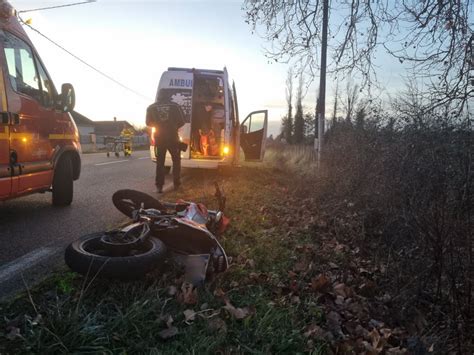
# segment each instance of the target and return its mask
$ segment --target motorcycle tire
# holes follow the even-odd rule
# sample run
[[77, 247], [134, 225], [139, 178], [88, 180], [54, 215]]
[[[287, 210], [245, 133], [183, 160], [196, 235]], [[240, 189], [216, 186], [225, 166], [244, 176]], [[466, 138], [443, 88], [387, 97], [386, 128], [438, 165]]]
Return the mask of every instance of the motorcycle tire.
[[126, 189], [116, 191], [113, 195], [112, 199], [114, 206], [121, 212], [130, 218], [133, 218], [133, 211], [139, 209], [142, 203], [144, 204], [144, 208], [147, 209], [154, 208], [152, 209], [162, 210], [166, 208], [156, 199], [146, 193], [135, 190]]
[[101, 245], [100, 240], [104, 232], [97, 233], [86, 235], [73, 242], [66, 248], [65, 255], [65, 261], [71, 270], [91, 278], [95, 277], [120, 279], [125, 280], [131, 280], [140, 278], [157, 267], [164, 261], [166, 254], [166, 247], [161, 240], [154, 238], [149, 238], [145, 241], [135, 250], [131, 250], [131, 255], [118, 257], [107, 255], [107, 251], [101, 249]]

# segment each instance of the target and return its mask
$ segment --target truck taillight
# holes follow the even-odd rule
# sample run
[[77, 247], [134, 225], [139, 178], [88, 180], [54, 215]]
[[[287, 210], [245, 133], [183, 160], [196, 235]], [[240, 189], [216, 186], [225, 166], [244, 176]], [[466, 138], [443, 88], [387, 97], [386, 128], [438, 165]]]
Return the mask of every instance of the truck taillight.
[[154, 146], [155, 144], [155, 140], [154, 136], [155, 138], [156, 128], [154, 127], [152, 127], [151, 132], [151, 145]]

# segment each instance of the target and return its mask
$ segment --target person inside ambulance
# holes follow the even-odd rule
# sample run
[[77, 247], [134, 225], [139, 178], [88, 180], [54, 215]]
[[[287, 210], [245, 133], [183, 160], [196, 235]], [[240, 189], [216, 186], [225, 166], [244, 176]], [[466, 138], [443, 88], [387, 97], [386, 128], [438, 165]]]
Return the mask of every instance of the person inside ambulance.
[[194, 110], [193, 117], [193, 127], [192, 131], [193, 139], [192, 138], [193, 146], [193, 151], [201, 154], [206, 156], [207, 148], [207, 136], [211, 128], [211, 120], [213, 107], [210, 103], [196, 105]]
[[[225, 127], [225, 113], [224, 109], [221, 104], [213, 109], [211, 119], [211, 124], [212, 130], [216, 140], [216, 144], [218, 148], [219, 147], [224, 143], [222, 138], [223, 131]], [[217, 155], [219, 154], [219, 150], [217, 147], [217, 153], [212, 155]]]

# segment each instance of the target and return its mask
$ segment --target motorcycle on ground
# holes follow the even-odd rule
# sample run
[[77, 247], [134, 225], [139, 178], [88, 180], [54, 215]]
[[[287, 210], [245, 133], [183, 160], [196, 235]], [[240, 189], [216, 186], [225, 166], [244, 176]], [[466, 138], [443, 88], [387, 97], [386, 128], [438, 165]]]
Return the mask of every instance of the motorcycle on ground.
[[229, 267], [228, 257], [216, 237], [225, 230], [229, 221], [224, 215], [225, 199], [216, 183], [216, 194], [219, 204], [219, 210], [208, 210], [203, 204], [183, 201], [175, 203], [162, 202], [142, 192], [134, 190], [120, 190], [114, 193], [112, 199], [116, 208], [131, 219], [130, 223], [119, 229], [86, 235], [71, 243], [65, 251], [65, 263], [74, 271], [90, 277], [113, 278], [131, 280], [142, 277], [170, 258], [185, 267], [185, 280], [196, 285], [201, 283], [210, 275], [224, 271]]

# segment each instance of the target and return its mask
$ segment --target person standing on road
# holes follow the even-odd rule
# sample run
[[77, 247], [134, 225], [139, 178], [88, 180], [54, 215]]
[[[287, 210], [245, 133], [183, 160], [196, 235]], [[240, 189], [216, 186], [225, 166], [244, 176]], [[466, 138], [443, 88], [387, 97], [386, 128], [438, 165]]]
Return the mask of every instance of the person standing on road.
[[157, 192], [161, 194], [164, 185], [165, 169], [164, 165], [166, 153], [168, 150], [172, 158], [173, 168], [173, 178], [174, 188], [177, 189], [180, 185], [180, 170], [181, 166], [180, 147], [180, 142], [178, 133], [178, 129], [184, 125], [184, 115], [181, 108], [177, 105], [161, 105], [157, 103], [150, 105], [147, 109], [146, 122], [148, 126], [156, 127], [154, 136], [155, 144], [156, 168], [155, 184], [157, 188]]

